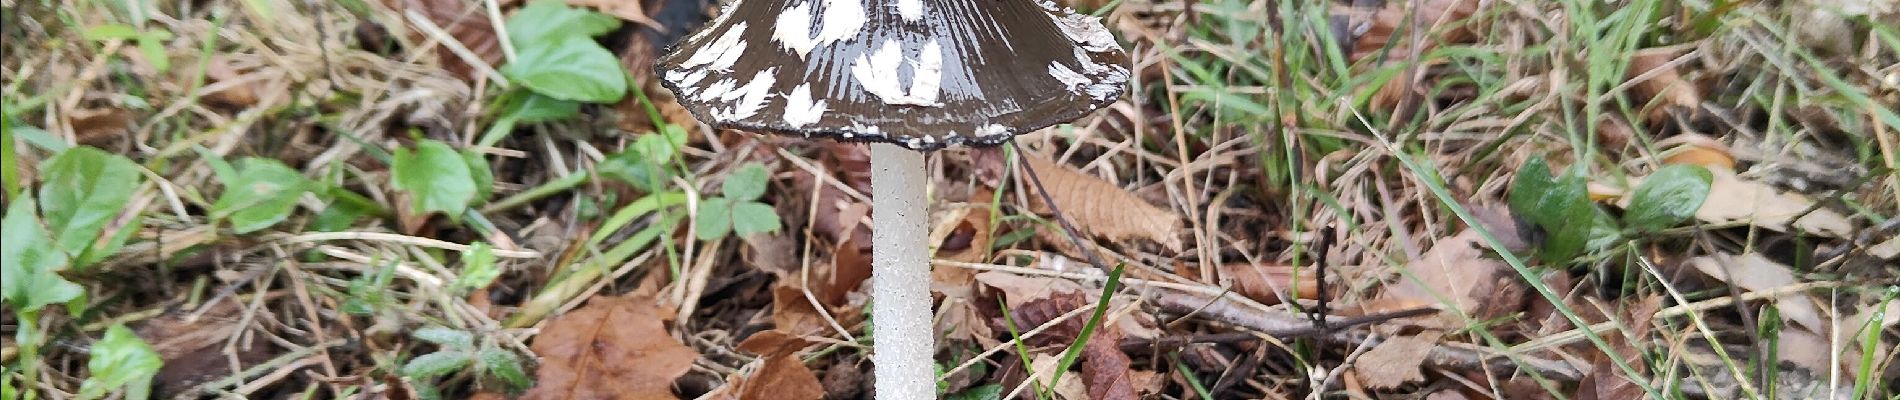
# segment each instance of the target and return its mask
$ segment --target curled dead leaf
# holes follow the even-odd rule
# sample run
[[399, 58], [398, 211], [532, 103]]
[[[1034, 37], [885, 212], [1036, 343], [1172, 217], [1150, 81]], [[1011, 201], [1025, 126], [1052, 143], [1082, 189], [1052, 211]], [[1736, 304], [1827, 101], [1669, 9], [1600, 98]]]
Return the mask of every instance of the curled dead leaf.
[[1651, 104], [1646, 113], [1646, 117], [1653, 126], [1659, 126], [1668, 121], [1671, 112], [1693, 111], [1700, 107], [1702, 97], [1697, 88], [1683, 77], [1675, 63], [1684, 53], [1682, 48], [1675, 47], [1640, 49], [1632, 56], [1626, 73], [1628, 79], [1635, 80], [1634, 92], [1639, 97], [1646, 100], [1638, 104]]
[[1119, 347], [1121, 335], [1111, 330], [1099, 331], [1083, 348], [1082, 375], [1090, 400], [1133, 400], [1139, 398], [1132, 376], [1132, 361]]
[[661, 312], [652, 298], [640, 296], [594, 297], [586, 306], [552, 319], [531, 344], [531, 348], [543, 361], [536, 374], [537, 385], [521, 397], [528, 400], [589, 398], [598, 399], [673, 399], [672, 383], [689, 370], [699, 354], [673, 337], [662, 324]]
[[824, 398], [825, 390], [817, 377], [795, 354], [812, 343], [801, 338], [775, 330], [755, 333], [739, 345], [738, 350], [759, 355], [764, 359], [743, 381], [728, 383], [740, 385], [739, 400], [751, 400], [783, 399], [790, 400], [814, 400]]
[[[1173, 211], [1151, 205], [1137, 196], [1108, 181], [1034, 155], [1027, 155], [1022, 158], [1036, 171], [1049, 196], [1057, 205], [1082, 231], [1111, 240], [1143, 239], [1157, 243], [1172, 251], [1179, 252], [1184, 247], [1180, 235], [1182, 218]], [[1032, 197], [1032, 209], [1044, 214], [1050, 213], [1050, 207], [1040, 202], [1038, 197]]]
[[1353, 365], [1358, 376], [1362, 378], [1364, 386], [1374, 389], [1392, 389], [1408, 383], [1419, 382], [1425, 379], [1421, 367], [1430, 351], [1438, 345], [1439, 333], [1429, 331], [1416, 335], [1390, 337], [1361, 355]]
[[1233, 280], [1233, 288], [1235, 292], [1266, 305], [1278, 304], [1296, 293], [1303, 299], [1317, 299], [1318, 291], [1317, 273], [1310, 268], [1296, 273], [1296, 268], [1292, 266], [1276, 265], [1259, 265], [1243, 263], [1232, 263], [1217, 266], [1220, 274]]
[[[1440, 305], [1440, 297], [1451, 302], [1442, 306], [1453, 307], [1480, 321], [1523, 310], [1527, 289], [1507, 265], [1495, 257], [1487, 256], [1490, 248], [1475, 230], [1468, 229], [1458, 234], [1440, 240], [1430, 249], [1404, 265], [1411, 278], [1401, 278], [1368, 304], [1369, 312], [1388, 312], [1421, 305]], [[1487, 223], [1486, 228], [1500, 239], [1521, 237], [1518, 226], [1504, 209], [1493, 207], [1473, 207], [1472, 211], [1480, 216], [1480, 221], [1498, 221], [1495, 225]], [[1454, 328], [1466, 325], [1457, 313], [1443, 312], [1422, 324], [1442, 328]], [[1522, 243], [1505, 243], [1509, 247]]]
[[[472, 3], [456, 0], [381, 0], [383, 5], [401, 15], [413, 11], [425, 17], [428, 21], [449, 34], [460, 46], [465, 47], [489, 67], [499, 64], [504, 58], [496, 30], [483, 10], [469, 7]], [[480, 70], [458, 55], [445, 44], [435, 45], [435, 52], [445, 70], [466, 81], [481, 79]], [[423, 41], [420, 27], [410, 26], [418, 44]]]

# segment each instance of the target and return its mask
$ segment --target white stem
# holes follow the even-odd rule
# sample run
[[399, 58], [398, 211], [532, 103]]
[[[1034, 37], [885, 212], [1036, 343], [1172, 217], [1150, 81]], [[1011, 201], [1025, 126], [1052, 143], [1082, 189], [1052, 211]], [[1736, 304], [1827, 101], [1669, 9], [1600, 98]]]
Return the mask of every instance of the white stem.
[[874, 265], [872, 280], [874, 339], [873, 357], [876, 399], [935, 399], [933, 316], [929, 288], [931, 280], [926, 245], [925, 165], [923, 155], [919, 152], [891, 144], [877, 143], [871, 145]]

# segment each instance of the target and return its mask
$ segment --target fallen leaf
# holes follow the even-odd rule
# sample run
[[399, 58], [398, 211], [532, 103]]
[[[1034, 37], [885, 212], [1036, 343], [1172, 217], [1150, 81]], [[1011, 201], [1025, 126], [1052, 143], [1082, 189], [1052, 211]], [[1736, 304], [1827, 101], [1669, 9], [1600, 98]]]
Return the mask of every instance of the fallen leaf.
[[[991, 213], [987, 207], [967, 202], [965, 207], [959, 207], [944, 213], [942, 218], [930, 235], [932, 242], [936, 243], [934, 258], [964, 262], [983, 262], [988, 254], [991, 246]], [[971, 200], [987, 200], [988, 190], [979, 190], [971, 196]]]
[[820, 334], [829, 329], [828, 324], [805, 296], [803, 290], [791, 285], [776, 285], [773, 290], [773, 313], [772, 317], [776, 330], [787, 332], [798, 335], [813, 335]]
[[665, 29], [666, 27], [648, 15], [644, 3], [648, 0], [565, 0], [569, 5], [593, 8], [599, 11], [616, 17], [620, 19], [641, 24], [656, 29]]
[[1428, 331], [1417, 335], [1389, 337], [1384, 341], [1359, 356], [1353, 367], [1366, 387], [1379, 390], [1396, 388], [1405, 384], [1423, 381], [1424, 377], [1421, 367], [1430, 351], [1438, 345], [1439, 333]]
[[[1114, 184], [1065, 165], [1061, 165], [1037, 156], [1030, 155], [1021, 158], [1036, 171], [1049, 196], [1074, 224], [1077, 228], [1100, 237], [1115, 241], [1142, 239], [1158, 243], [1172, 251], [1181, 252], [1183, 245], [1180, 235], [1182, 218], [1173, 211], [1154, 206]], [[1050, 214], [1050, 206], [1039, 201], [1039, 196], [1032, 196], [1032, 209], [1041, 214]]]
[[[1231, 263], [1217, 266], [1220, 274], [1233, 280], [1233, 291], [1266, 305], [1280, 304], [1285, 299], [1297, 292], [1301, 299], [1316, 299], [1319, 291], [1316, 272], [1311, 267], [1295, 274], [1295, 267], [1280, 265], [1258, 265], [1246, 263]], [[1294, 277], [1298, 276], [1297, 287]]]
[[[1415, 54], [1424, 55], [1441, 45], [1465, 43], [1477, 36], [1465, 21], [1476, 14], [1479, 0], [1428, 0], [1424, 1], [1390, 1], [1372, 16], [1370, 26], [1351, 48], [1350, 59], [1355, 62], [1377, 55], [1384, 54], [1375, 66], [1407, 61]], [[1372, 99], [1372, 106], [1379, 109], [1390, 109], [1398, 105], [1405, 94], [1426, 86], [1426, 82], [1413, 82], [1412, 78], [1400, 74], [1382, 86]], [[1419, 40], [1420, 47], [1414, 50], [1409, 32], [1414, 26], [1431, 33]], [[1417, 60], [1421, 65], [1435, 63], [1429, 60]], [[1414, 11], [1410, 5], [1417, 5]]]
[[207, 87], [222, 86], [222, 88], [204, 94], [202, 100], [210, 104], [230, 109], [245, 109], [257, 104], [259, 100], [258, 92], [263, 90], [263, 81], [255, 79], [243, 82], [252, 71], [247, 71], [241, 66], [237, 57], [229, 54], [218, 54], [209, 59], [204, 71]]
[[1038, 390], [1044, 387], [1053, 387], [1057, 398], [1068, 400], [1079, 400], [1086, 399], [1087, 391], [1081, 379], [1072, 373], [1064, 373], [1058, 382], [1053, 382], [1056, 378], [1053, 371], [1060, 363], [1059, 357], [1047, 354], [1037, 354], [1031, 364], [1031, 370], [1035, 372], [1035, 378], [1038, 383], [1037, 387], [1032, 387], [1028, 390]]
[[1082, 294], [1084, 290], [1079, 284], [1063, 279], [1026, 276], [997, 271], [978, 273], [975, 280], [983, 286], [997, 291], [979, 291], [978, 295], [987, 298], [993, 298], [997, 292], [1003, 293], [1007, 305], [1012, 308], [1020, 308], [1028, 302], [1058, 295]]
[[[423, 16], [476, 56], [489, 66], [498, 65], [504, 57], [496, 31], [485, 11], [468, 7], [469, 2], [457, 0], [382, 0], [382, 4], [401, 15], [411, 10]], [[471, 82], [483, 78], [475, 68], [443, 43], [434, 45], [436, 54], [445, 70], [458, 77]], [[411, 25], [417, 44], [425, 40], [421, 34], [422, 29]]]
[[[1732, 170], [1711, 168], [1713, 178], [1708, 198], [1695, 214], [1696, 219], [1713, 224], [1725, 224], [1746, 223], [1779, 232], [1787, 232], [1792, 228], [1806, 233], [1836, 238], [1849, 238], [1855, 232], [1853, 223], [1844, 216], [1824, 207], [1816, 208], [1814, 201], [1798, 193], [1782, 192], [1769, 185], [1740, 176]], [[1800, 213], [1813, 209], [1803, 217]]]
[[1132, 361], [1119, 347], [1121, 336], [1111, 330], [1099, 331], [1082, 349], [1082, 375], [1090, 400], [1132, 400], [1140, 398], [1131, 379]]
[[827, 399], [856, 399], [861, 397], [863, 386], [866, 380], [862, 366], [858, 363], [845, 360], [833, 361], [826, 370], [821, 382]]
[[95, 146], [102, 146], [128, 137], [135, 122], [133, 113], [123, 108], [110, 107], [108, 108], [80, 109], [69, 111], [66, 117], [71, 126], [75, 141], [81, 144]]
[[1007, 324], [1013, 323], [1018, 334], [1051, 323], [1056, 324], [1045, 329], [1042, 334], [1028, 338], [1026, 343], [1033, 346], [1062, 345], [1073, 342], [1079, 337], [1087, 322], [1087, 315], [1080, 315], [1058, 321], [1060, 317], [1072, 311], [1085, 307], [1089, 304], [1084, 294], [1080, 292], [1066, 292], [1028, 301], [1019, 306], [1010, 307], [1009, 321], [999, 319], [992, 324], [993, 332], [1010, 332]]
[[1661, 126], [1669, 121], [1670, 112], [1693, 111], [1698, 109], [1703, 99], [1696, 87], [1682, 77], [1676, 66], [1669, 64], [1683, 55], [1684, 49], [1675, 47], [1639, 49], [1632, 55], [1626, 73], [1628, 79], [1635, 80], [1634, 93], [1642, 99], [1638, 104], [1650, 104], [1645, 115], [1651, 126]]
[[[1440, 240], [1430, 249], [1405, 264], [1410, 277], [1402, 277], [1367, 305], [1368, 312], [1389, 312], [1422, 305], [1440, 305], [1439, 295], [1452, 303], [1442, 305], [1456, 309], [1476, 320], [1484, 320], [1520, 311], [1524, 308], [1527, 290], [1508, 265], [1490, 254], [1490, 248], [1475, 230], [1468, 229], [1460, 233]], [[1521, 237], [1518, 226], [1501, 207], [1473, 207], [1472, 211], [1479, 215], [1481, 221], [1497, 221], [1495, 226], [1488, 223], [1486, 227], [1495, 237], [1506, 241], [1507, 250], [1520, 251], [1529, 248], [1527, 244], [1510, 242], [1508, 238]], [[1420, 323], [1439, 328], [1455, 328], [1466, 325], [1457, 313], [1440, 312]]]
[[824, 399], [825, 390], [814, 373], [794, 354], [813, 343], [777, 330], [757, 332], [738, 346], [739, 350], [759, 355], [763, 358], [762, 363], [741, 384], [739, 400], [781, 400]]
[[[1769, 259], [1757, 253], [1749, 253], [1739, 256], [1719, 254], [1691, 259], [1688, 263], [1710, 278], [1727, 283], [1744, 292], [1761, 292], [1802, 283], [1794, 274], [1792, 268]], [[1806, 296], [1799, 293], [1776, 298], [1775, 302], [1784, 320], [1799, 324], [1813, 332], [1827, 332], [1828, 328], [1817, 305]]]
[[[173, 398], [196, 385], [229, 375], [232, 361], [222, 349], [229, 340], [240, 333], [238, 302], [222, 301], [213, 305], [201, 315], [194, 316], [194, 310], [183, 310], [166, 314], [150, 320], [137, 329], [136, 333], [154, 348], [164, 362], [154, 378], [155, 383], [154, 392], [158, 398]], [[237, 361], [246, 366], [264, 362], [271, 358], [273, 351], [268, 342], [254, 342], [236, 349]]]
[[699, 356], [693, 349], [682, 344], [663, 327], [660, 310], [651, 298], [639, 296], [595, 297], [586, 306], [552, 319], [531, 344], [531, 349], [543, 359], [537, 374], [537, 385], [524, 395], [523, 399], [673, 399], [672, 382], [687, 372]]
[[1675, 164], [1698, 165], [1714, 170], [1721, 169], [1733, 170], [1736, 165], [1736, 160], [1729, 146], [1716, 139], [1701, 134], [1691, 133], [1683, 133], [1657, 142], [1655, 147], [1668, 149], [1663, 154], [1663, 164]]
[[[1591, 368], [1580, 382], [1575, 398], [1582, 400], [1613, 400], [1643, 398], [1645, 394], [1642, 387], [1623, 374], [1607, 355], [1593, 352], [1590, 356]], [[1604, 335], [1609, 347], [1625, 360], [1640, 360], [1644, 352], [1634, 344], [1647, 340], [1653, 327], [1650, 321], [1661, 308], [1662, 296], [1652, 295], [1630, 303], [1619, 313], [1618, 319], [1628, 331], [1617, 331]], [[1643, 363], [1638, 362], [1631, 365], [1639, 374], [1647, 369]]]

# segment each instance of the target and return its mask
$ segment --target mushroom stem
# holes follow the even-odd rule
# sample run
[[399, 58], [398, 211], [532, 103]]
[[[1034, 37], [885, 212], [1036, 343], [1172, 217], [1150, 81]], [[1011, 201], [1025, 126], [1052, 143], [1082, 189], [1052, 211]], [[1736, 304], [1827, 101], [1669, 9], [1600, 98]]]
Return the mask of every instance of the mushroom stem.
[[929, 237], [926, 230], [925, 167], [923, 154], [894, 144], [874, 143], [871, 148], [873, 219], [873, 241], [872, 310], [874, 345], [873, 356], [876, 399], [935, 399], [933, 316], [929, 288], [931, 281], [925, 238]]

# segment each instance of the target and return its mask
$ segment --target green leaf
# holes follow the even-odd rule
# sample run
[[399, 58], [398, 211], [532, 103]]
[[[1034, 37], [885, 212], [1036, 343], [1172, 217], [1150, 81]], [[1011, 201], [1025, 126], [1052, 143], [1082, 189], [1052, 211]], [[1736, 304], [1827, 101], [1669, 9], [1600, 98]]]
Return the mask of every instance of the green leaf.
[[761, 233], [772, 232], [781, 229], [781, 222], [775, 209], [769, 205], [757, 202], [744, 201], [733, 203], [732, 213], [731, 217], [734, 233], [741, 237]]
[[534, 123], [568, 119], [579, 115], [579, 102], [557, 99], [530, 91], [523, 91], [518, 94], [510, 97], [504, 106], [503, 118], [512, 119], [521, 123]]
[[127, 399], [139, 400], [148, 399], [152, 380], [163, 363], [156, 351], [130, 330], [122, 325], [114, 325], [108, 329], [103, 338], [92, 345], [88, 367], [91, 374], [82, 384], [78, 399], [94, 399], [102, 397], [112, 391], [124, 388]]
[[1003, 387], [997, 384], [989, 384], [969, 389], [954, 395], [946, 397], [945, 400], [999, 400], [1003, 393]]
[[596, 165], [595, 169], [598, 174], [627, 183], [645, 192], [658, 192], [670, 177], [666, 172], [665, 168], [656, 161], [648, 158], [637, 146], [608, 156], [602, 163]]
[[427, 354], [413, 358], [402, 367], [400, 373], [405, 376], [419, 379], [439, 376], [456, 372], [465, 369], [473, 360], [470, 354], [464, 351], [449, 350]]
[[29, 313], [37, 311], [47, 305], [63, 303], [79, 297], [84, 292], [83, 288], [57, 274], [67, 263], [67, 256], [55, 249], [49, 236], [35, 214], [34, 198], [27, 196], [13, 200], [0, 224], [0, 278], [0, 291], [6, 303], [15, 308], [16, 313]]
[[748, 163], [734, 171], [722, 184], [722, 195], [727, 198], [740, 201], [758, 200], [765, 193], [769, 174], [762, 165], [757, 163]]
[[705, 199], [699, 203], [699, 210], [695, 224], [696, 236], [702, 240], [714, 240], [724, 238], [732, 229], [732, 203], [730, 199], [719, 197]]
[[461, 153], [464, 158], [476, 191], [473, 204], [481, 204], [486, 202], [493, 189], [493, 175], [488, 162], [481, 154], [470, 151], [462, 151]]
[[469, 170], [467, 160], [457, 151], [446, 144], [432, 140], [422, 140], [414, 151], [397, 148], [392, 167], [394, 188], [411, 194], [412, 210], [416, 212], [440, 212], [457, 221], [478, 192], [474, 178]]
[[507, 384], [511, 393], [526, 389], [531, 386], [532, 382], [525, 372], [518, 357], [514, 353], [491, 346], [484, 346], [478, 353], [485, 368], [490, 375], [499, 378]]
[[484, 242], [475, 242], [468, 250], [463, 252], [464, 269], [453, 285], [453, 290], [458, 291], [486, 287], [500, 276], [501, 271], [497, 266], [491, 245]]
[[472, 334], [465, 331], [443, 327], [426, 327], [416, 331], [412, 335], [418, 339], [453, 349], [474, 349], [474, 339]]
[[170, 59], [165, 47], [165, 40], [169, 39], [169, 32], [149, 32], [139, 35], [136, 44], [142, 55], [155, 71], [162, 73], [169, 71]]
[[301, 173], [277, 160], [264, 158], [246, 158], [238, 161], [234, 179], [225, 182], [225, 190], [212, 208], [211, 217], [215, 219], [227, 219], [231, 221], [233, 230], [240, 234], [262, 230], [285, 220], [295, 209], [297, 202], [313, 185]]
[[588, 38], [611, 32], [620, 26], [620, 20], [611, 16], [589, 10], [569, 7], [561, 0], [536, 0], [518, 10], [506, 20], [506, 24], [511, 42], [518, 50], [544, 46], [568, 37]]
[[1591, 238], [1594, 225], [1580, 222], [1591, 221], [1600, 210], [1590, 203], [1587, 196], [1587, 187], [1580, 171], [1574, 171], [1554, 179], [1550, 176], [1549, 169], [1541, 158], [1535, 158], [1528, 162], [1519, 172], [1507, 200], [1513, 213], [1524, 217], [1542, 228], [1547, 233], [1541, 255], [1544, 260], [1554, 262], [1567, 262], [1584, 250]]
[[70, 256], [77, 256], [92, 246], [108, 223], [119, 215], [142, 180], [138, 166], [128, 159], [95, 148], [82, 146], [73, 148], [54, 156], [43, 165], [42, 185], [39, 196], [45, 221], [60, 249]]
[[111, 23], [90, 27], [82, 32], [82, 37], [87, 40], [96, 41], [102, 41], [118, 39], [123, 40], [133, 39], [139, 37], [139, 32], [137, 28], [124, 24]]
[[617, 57], [587, 36], [564, 36], [533, 45], [522, 46], [516, 60], [503, 66], [501, 72], [510, 79], [538, 93], [557, 99], [586, 102], [609, 103], [617, 101], [624, 96], [628, 87]]
[[1710, 191], [1712, 180], [1712, 174], [1704, 167], [1678, 164], [1665, 167], [1648, 176], [1635, 191], [1623, 220], [1626, 226], [1639, 231], [1651, 232], [1675, 226], [1693, 216], [1706, 199]]

